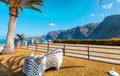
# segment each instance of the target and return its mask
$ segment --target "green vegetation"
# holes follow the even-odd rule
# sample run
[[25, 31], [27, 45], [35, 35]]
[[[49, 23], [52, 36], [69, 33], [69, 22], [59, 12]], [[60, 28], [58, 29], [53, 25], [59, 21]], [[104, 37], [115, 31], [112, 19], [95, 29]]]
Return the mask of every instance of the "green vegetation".
[[24, 33], [22, 34], [16, 34], [17, 38], [14, 38], [14, 43], [16, 44], [20, 44], [23, 39], [25, 38]]
[[104, 40], [58, 40], [52, 41], [55, 43], [62, 43], [75, 44], [83, 44], [96, 45], [108, 45], [119, 46], [120, 44], [120, 38], [113, 38], [111, 39], [110, 39], [106, 40], [108, 39]]

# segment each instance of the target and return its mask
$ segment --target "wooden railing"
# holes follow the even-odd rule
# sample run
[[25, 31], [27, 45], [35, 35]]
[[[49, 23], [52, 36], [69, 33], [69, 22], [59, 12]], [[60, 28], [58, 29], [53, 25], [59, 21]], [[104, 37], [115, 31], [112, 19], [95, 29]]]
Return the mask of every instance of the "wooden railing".
[[[51, 43], [48, 43], [44, 44], [30, 44], [26, 45], [22, 44], [21, 45], [20, 47], [26, 49], [39, 51], [43, 51], [48, 52], [57, 48], [62, 48], [64, 52], [64, 55], [69, 55], [77, 57], [87, 58], [88, 59], [92, 59], [97, 60], [95, 59], [102, 61], [112, 62], [112, 63], [116, 62], [120, 64], [119, 61], [120, 63], [120, 47], [114, 46], [102, 46], [90, 45], [86, 45], [70, 44], [65, 44]], [[102, 59], [102, 60], [99, 59], [103, 58]]]

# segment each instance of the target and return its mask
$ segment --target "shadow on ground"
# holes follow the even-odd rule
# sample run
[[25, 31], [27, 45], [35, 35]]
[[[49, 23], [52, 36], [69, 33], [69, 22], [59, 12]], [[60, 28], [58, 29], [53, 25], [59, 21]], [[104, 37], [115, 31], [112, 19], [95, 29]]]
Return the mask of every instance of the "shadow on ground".
[[0, 59], [0, 76], [27, 76], [22, 73], [23, 62], [23, 58], [24, 60], [25, 56], [20, 56], [22, 55], [18, 56], [13, 56], [7, 59]]
[[85, 68], [85, 66], [67, 66], [65, 67], [61, 67], [61, 69], [65, 69], [74, 68]]
[[2, 55], [2, 52], [0, 52], [0, 55]]
[[[25, 56], [20, 55], [18, 56], [13, 56], [9, 58], [5, 59], [4, 58], [2, 59], [1, 57], [0, 62], [0, 76], [26, 76], [26, 75], [22, 73], [23, 61], [25, 57]], [[66, 67], [62, 67], [59, 69], [63, 69], [76, 68], [82, 68], [85, 66], [64, 66]], [[53, 67], [46, 70], [47, 71], [56, 71], [56, 68]]]
[[[76, 68], [85, 68], [85, 66], [67, 66], [59, 68], [62, 70], [63, 69]], [[54, 67], [52, 67], [46, 70], [44, 71], [54, 71], [58, 70]]]

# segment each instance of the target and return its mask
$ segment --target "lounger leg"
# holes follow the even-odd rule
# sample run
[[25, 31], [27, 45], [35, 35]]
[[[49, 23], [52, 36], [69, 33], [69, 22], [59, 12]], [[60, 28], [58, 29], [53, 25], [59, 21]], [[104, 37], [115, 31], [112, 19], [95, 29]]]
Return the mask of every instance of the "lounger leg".
[[40, 72], [38, 76], [42, 76], [42, 74]]
[[55, 69], [60, 70], [60, 66], [56, 66], [58, 67]]
[[58, 63], [56, 69], [59, 70], [61, 66], [61, 63]]

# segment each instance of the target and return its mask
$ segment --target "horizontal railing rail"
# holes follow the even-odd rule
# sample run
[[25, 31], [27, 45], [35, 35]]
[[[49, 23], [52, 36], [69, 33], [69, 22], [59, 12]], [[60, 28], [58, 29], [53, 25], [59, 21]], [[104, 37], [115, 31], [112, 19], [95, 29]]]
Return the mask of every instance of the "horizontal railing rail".
[[57, 48], [62, 48], [64, 52], [64, 55], [69, 54], [81, 55], [85, 56], [89, 59], [91, 59], [91, 57], [103, 58], [107, 59], [120, 60], [120, 48], [119, 47], [115, 47], [111, 46], [113, 47], [109, 46], [111, 47], [105, 46], [98, 46], [92, 45], [94, 46], [90, 45], [84, 45], [70, 44], [66, 44], [52, 43], [48, 43], [44, 44], [30, 44], [26, 45], [22, 44], [19, 46], [24, 49], [37, 50], [35, 51], [47, 50], [44, 52], [48, 52]]

